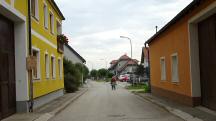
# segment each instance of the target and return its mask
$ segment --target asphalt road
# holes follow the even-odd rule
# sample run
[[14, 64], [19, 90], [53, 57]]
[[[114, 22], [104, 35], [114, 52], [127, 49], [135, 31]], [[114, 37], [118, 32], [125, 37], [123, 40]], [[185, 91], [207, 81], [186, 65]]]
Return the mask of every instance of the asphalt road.
[[182, 120], [156, 105], [152, 104], [152, 103], [133, 94], [124, 89], [120, 86], [118, 86], [116, 91], [112, 91], [109, 83], [105, 83], [101, 82], [102, 83], [94, 82], [89, 82], [89, 88], [88, 92], [87, 92], [77, 100], [68, 106], [68, 107], [53, 118], [49, 120], [52, 121], [182, 121]]

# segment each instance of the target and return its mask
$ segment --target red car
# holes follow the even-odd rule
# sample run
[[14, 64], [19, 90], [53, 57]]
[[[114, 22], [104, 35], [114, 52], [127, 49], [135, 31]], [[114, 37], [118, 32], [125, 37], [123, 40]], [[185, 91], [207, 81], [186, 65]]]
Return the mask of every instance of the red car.
[[126, 75], [120, 75], [118, 78], [119, 81], [124, 82], [128, 81], [129, 79], [130, 78]]

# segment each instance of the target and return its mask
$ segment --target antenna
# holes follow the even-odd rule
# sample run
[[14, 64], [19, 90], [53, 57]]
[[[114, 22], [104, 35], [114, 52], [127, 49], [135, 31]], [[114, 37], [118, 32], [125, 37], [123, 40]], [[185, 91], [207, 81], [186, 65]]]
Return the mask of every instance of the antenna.
[[158, 26], [154, 27], [156, 28], [156, 34], [158, 31]]

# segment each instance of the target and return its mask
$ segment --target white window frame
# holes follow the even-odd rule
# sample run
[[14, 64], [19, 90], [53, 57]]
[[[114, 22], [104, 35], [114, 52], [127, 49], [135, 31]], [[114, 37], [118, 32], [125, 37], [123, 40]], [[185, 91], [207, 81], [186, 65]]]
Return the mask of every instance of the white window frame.
[[[167, 77], [166, 77], [166, 60], [165, 57], [162, 57], [160, 58], [160, 72], [161, 72], [161, 81], [166, 81], [166, 79]], [[162, 62], [164, 61], [164, 65], [162, 65], [163, 64]], [[162, 61], [162, 60], [164, 60]], [[164, 67], [163, 67], [164, 66]], [[163, 72], [164, 71], [164, 72]]]
[[53, 59], [53, 63], [51, 63], [52, 68], [51, 66], [52, 70], [53, 68], [52, 72], [51, 77], [52, 75], [52, 79], [56, 79], [56, 60], [54, 55], [51, 55], [51, 59], [50, 62], [52, 62], [52, 57]]
[[15, 0], [11, 0], [11, 6], [14, 7]]
[[44, 1], [43, 7], [44, 21], [44, 25], [45, 29], [48, 29], [49, 18], [48, 20], [49, 15], [47, 3]]
[[62, 34], [62, 25], [60, 21], [56, 18], [57, 21], [56, 22], [57, 34], [58, 35]]
[[39, 5], [38, 0], [35, 0], [35, 16], [32, 17], [35, 17], [39, 22]]
[[45, 62], [44, 60], [45, 64], [45, 73], [46, 79], [49, 79], [50, 75], [50, 67], [49, 58], [49, 54], [46, 52], [44, 56], [45, 58]]
[[[171, 55], [171, 78], [173, 83], [178, 83], [179, 81], [179, 68], [178, 59], [178, 55], [179, 54], [175, 53]], [[175, 65], [177, 69], [176, 68], [177, 73], [176, 71], [176, 78], [174, 73], [174, 71], [173, 73], [174, 69], [174, 67], [173, 63], [174, 65], [173, 61], [173, 57], [176, 57], [176, 65]]]
[[[50, 21], [50, 26], [52, 26], [50, 29], [51, 34], [54, 34], [54, 24], [55, 26], [54, 22], [55, 23], [54, 19], [54, 15], [52, 11], [50, 9], [49, 15], [49, 19], [52, 19]], [[51, 18], [50, 17], [51, 14]]]
[[62, 79], [63, 72], [62, 71], [62, 60], [59, 56], [58, 61], [58, 68], [59, 74], [59, 78]]
[[40, 63], [40, 49], [35, 47], [32, 47], [32, 51], [37, 51], [38, 55], [37, 56], [37, 76], [35, 79], [33, 74], [33, 76], [32, 76], [34, 80], [40, 80], [41, 76], [41, 72]]

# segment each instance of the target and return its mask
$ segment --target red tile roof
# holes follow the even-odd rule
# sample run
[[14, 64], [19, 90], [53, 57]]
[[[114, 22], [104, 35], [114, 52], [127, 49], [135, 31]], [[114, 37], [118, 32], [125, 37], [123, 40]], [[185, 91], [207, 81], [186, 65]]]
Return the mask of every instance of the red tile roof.
[[122, 55], [119, 59], [120, 60], [127, 60], [131, 58], [126, 55], [128, 54], [126, 54]]
[[112, 60], [110, 63], [110, 64], [114, 64], [118, 62], [118, 60]]

